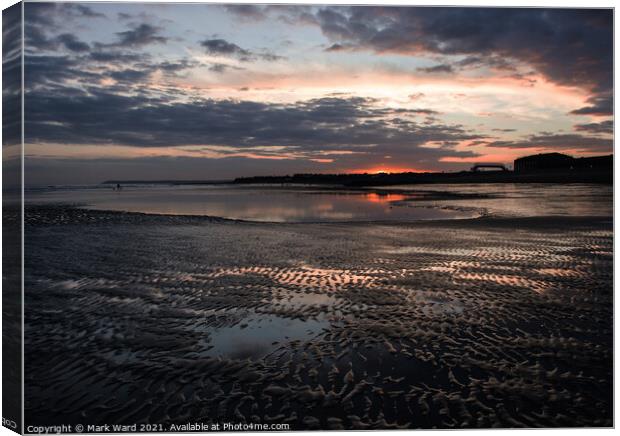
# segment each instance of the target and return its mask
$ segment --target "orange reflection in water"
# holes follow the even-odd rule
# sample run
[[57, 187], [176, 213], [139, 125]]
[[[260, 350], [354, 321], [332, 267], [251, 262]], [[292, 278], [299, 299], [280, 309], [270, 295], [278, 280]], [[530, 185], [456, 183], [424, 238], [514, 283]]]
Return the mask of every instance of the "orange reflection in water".
[[397, 201], [403, 201], [406, 197], [401, 194], [394, 194], [388, 193], [384, 194], [378, 193], [369, 193], [365, 195], [365, 199], [371, 202], [376, 203], [381, 203]]

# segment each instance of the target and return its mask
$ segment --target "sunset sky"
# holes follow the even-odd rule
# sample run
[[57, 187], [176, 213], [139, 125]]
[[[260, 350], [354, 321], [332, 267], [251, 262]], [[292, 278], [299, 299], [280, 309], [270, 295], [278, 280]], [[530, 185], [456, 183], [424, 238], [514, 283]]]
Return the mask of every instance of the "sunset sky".
[[469, 168], [474, 163], [493, 162], [511, 164], [515, 157], [554, 150], [577, 156], [612, 153], [613, 16], [611, 10], [524, 9], [289, 6], [177, 4], [63, 4], [27, 3], [25, 9], [25, 102], [26, 180], [28, 184], [96, 183], [108, 179], [227, 179], [239, 176], [308, 172], [449, 171]]

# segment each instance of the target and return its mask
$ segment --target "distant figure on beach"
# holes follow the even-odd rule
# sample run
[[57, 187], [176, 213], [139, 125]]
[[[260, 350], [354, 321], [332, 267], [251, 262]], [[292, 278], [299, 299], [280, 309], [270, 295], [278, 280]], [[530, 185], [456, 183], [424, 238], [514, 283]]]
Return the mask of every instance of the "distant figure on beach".
[[118, 191], [120, 191], [122, 188], [120, 184], [118, 183], [117, 182], [116, 189]]

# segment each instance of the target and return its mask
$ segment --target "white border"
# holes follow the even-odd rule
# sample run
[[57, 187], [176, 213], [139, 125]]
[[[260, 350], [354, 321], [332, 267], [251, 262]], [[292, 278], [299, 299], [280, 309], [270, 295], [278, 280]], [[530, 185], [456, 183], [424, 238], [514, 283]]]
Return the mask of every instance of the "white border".
[[[473, 1], [461, 0], [446, 0], [442, 1], [424, 0], [337, 0], [332, 2], [326, 1], [275, 0], [267, 1], [248, 0], [242, 1], [184, 0], [141, 0], [134, 3], [212, 3], [245, 4], [301, 4], [332, 5], [336, 4], [347, 5], [377, 5], [431, 6], [530, 7], [581, 8], [614, 8], [614, 2], [609, 0], [575, 1], [577, 0], [515, 1], [503, 3], [496, 0], [477, 0]], [[518, 436], [529, 434], [533, 431], [558, 435], [562, 434], [606, 434], [615, 433], [615, 429], [590, 429], [578, 428], [574, 429], [498, 430], [489, 429], [479, 430], [465, 430], [468, 434], [477, 435], [483, 435], [503, 433]], [[22, 25], [22, 107], [21, 122], [22, 154], [21, 158], [22, 176], [22, 229], [24, 228], [24, 192], [25, 170], [24, 158], [25, 154], [24, 141], [25, 134], [24, 129], [24, 26]], [[24, 276], [22, 271], [22, 380], [24, 380]], [[615, 363], [615, 351], [614, 354], [614, 423], [620, 408], [619, 402], [615, 398], [616, 387], [619, 373]], [[614, 297], [614, 351], [617, 350], [615, 340], [618, 336], [618, 327], [615, 317], [617, 306]], [[617, 36], [615, 32], [615, 8], [614, 11], [614, 61], [617, 57], [618, 51]], [[0, 426], [0, 436], [7, 436], [16, 434], [6, 428]], [[0, 5], [4, 9], [16, 3], [12, 0], [0, 0]], [[617, 191], [614, 177], [614, 208], [620, 195]], [[395, 430], [388, 431], [373, 431], [373, 434], [386, 435], [394, 434]], [[86, 3], [104, 3], [103, 1], [93, 1], [67, 0], [67, 2]], [[131, 3], [131, 0], [107, 0], [105, 3]], [[614, 258], [614, 296], [617, 289], [615, 277], [617, 259]], [[24, 264], [24, 232], [22, 231], [22, 267]], [[614, 158], [614, 176], [619, 174], [617, 162]], [[452, 430], [436, 430], [431, 433], [446, 433]], [[615, 230], [616, 218], [614, 213], [614, 248], [616, 240]], [[22, 412], [24, 409], [24, 391], [22, 386]], [[432, 431], [420, 430], [415, 433], [430, 434]], [[293, 432], [299, 434], [316, 434], [319, 432]], [[614, 87], [614, 115], [616, 112], [615, 89]], [[614, 118], [614, 152], [615, 148], [615, 116]], [[614, 62], [614, 85], [616, 80], [616, 71]], [[2, 186], [1, 169], [0, 170], [0, 191]], [[165, 433], [170, 434], [186, 435], [189, 433]], [[260, 435], [261, 433], [247, 432], [251, 435]], [[0, 90], [2, 86], [2, 79], [0, 73]], [[2, 240], [2, 232], [0, 228], [0, 243]], [[24, 417], [22, 413], [22, 430], [24, 423]], [[0, 128], [0, 143], [3, 136]], [[2, 404], [2, 399], [0, 394], [0, 411]], [[1, 347], [0, 349], [0, 368], [1, 366]], [[22, 3], [22, 18], [24, 8]], [[44, 0], [30, 0], [39, 2]]]

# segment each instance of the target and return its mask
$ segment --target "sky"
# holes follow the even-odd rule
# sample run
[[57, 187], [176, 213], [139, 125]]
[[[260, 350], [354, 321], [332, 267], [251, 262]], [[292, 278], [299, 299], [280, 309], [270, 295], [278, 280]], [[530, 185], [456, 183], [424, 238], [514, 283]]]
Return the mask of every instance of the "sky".
[[511, 163], [516, 157], [543, 152], [563, 152], [577, 157], [613, 153], [613, 17], [611, 9], [537, 9], [350, 6], [87, 3], [25, 3], [25, 127], [26, 183], [30, 185], [98, 183], [110, 179], [156, 179], [219, 180], [243, 176], [314, 173], [426, 171], [460, 171], [478, 163]]

